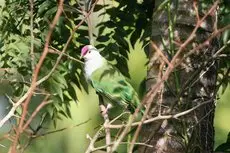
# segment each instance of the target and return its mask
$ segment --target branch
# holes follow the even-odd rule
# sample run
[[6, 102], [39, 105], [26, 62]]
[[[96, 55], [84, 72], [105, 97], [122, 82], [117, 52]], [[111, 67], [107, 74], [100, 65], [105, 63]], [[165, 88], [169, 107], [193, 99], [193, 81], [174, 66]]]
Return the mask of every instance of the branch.
[[213, 39], [218, 35], [228, 29], [230, 29], [230, 25], [228, 25], [220, 29], [218, 29], [218, 30], [213, 32], [209, 38], [202, 43], [200, 44], [196, 47], [189, 51], [189, 52], [186, 56], [186, 57], [190, 55], [196, 51], [204, 47], [209, 45], [209, 42]]
[[129, 131], [132, 124], [134, 120], [137, 116], [136, 115], [138, 114], [133, 113], [135, 114], [132, 114], [129, 118], [127, 125], [116, 141], [115, 141], [113, 146], [112, 147], [112, 152], [115, 152], [117, 148], [123, 139]]
[[[182, 112], [172, 115], [159, 115], [155, 117], [148, 119], [144, 121], [143, 120], [143, 124], [147, 124], [151, 123], [155, 121], [161, 120], [172, 119], [177, 119], [182, 116], [184, 116], [192, 112], [198, 108], [208, 103], [212, 102], [212, 99], [210, 100], [205, 101], [198, 105], [192, 108]], [[117, 129], [126, 127], [129, 126], [125, 124], [122, 124], [118, 125], [108, 125], [108, 128], [113, 129]], [[137, 126], [142, 122], [140, 121], [138, 122], [132, 123], [131, 126]]]
[[91, 120], [92, 119], [89, 119], [83, 122], [72, 126], [59, 129], [53, 131], [49, 131], [45, 133], [38, 135], [33, 135], [30, 137], [34, 138], [37, 138], [52, 134], [63, 131], [74, 128], [75, 127], [77, 127], [87, 123], [87, 122]]
[[33, 112], [29, 119], [27, 121], [24, 125], [22, 130], [24, 131], [28, 126], [36, 115], [41, 109], [41, 108], [50, 103], [52, 102], [47, 101], [50, 95], [47, 95], [44, 99]]
[[[92, 149], [91, 152], [95, 152], [95, 151], [104, 149], [108, 147], [109, 146], [113, 145], [114, 143], [115, 142], [102, 146], [95, 148]], [[153, 145], [149, 145], [145, 143], [142, 143], [136, 142], [135, 145], [138, 145], [150, 147], [151, 147], [152, 149]], [[122, 145], [131, 144], [127, 142], [122, 142], [120, 144]]]
[[[55, 65], [48, 75], [44, 77], [36, 82], [36, 86], [40, 85], [43, 82], [49, 78], [52, 74], [60, 61], [61, 57], [62, 59], [63, 54], [67, 48], [67, 44], [69, 44], [71, 39], [72, 39], [73, 35], [74, 32], [78, 29], [81, 24], [85, 21], [86, 17], [73, 29], [72, 34], [69, 38], [65, 46], [59, 56], [55, 64]], [[29, 95], [31, 93], [32, 85], [28, 90], [14, 105], [6, 116], [1, 120], [0, 121], [0, 128], [4, 125], [6, 121], [8, 121], [13, 115], [14, 117], [14, 113], [18, 107], [22, 104]], [[9, 70], [4, 68], [3, 70]], [[93, 6], [94, 7], [96, 4], [93, 5]], [[88, 12], [91, 13], [91, 12], [92, 11]], [[96, 3], [98, 0], [95, 2]]]
[[[63, 56], [65, 56], [69, 59], [79, 63], [82, 64], [84, 64], [84, 62], [82, 62], [82, 61], [71, 56], [65, 53], [63, 53]], [[52, 53], [60, 55], [62, 52], [55, 48], [51, 46], [50, 45], [49, 53]]]
[[[108, 128], [104, 126], [102, 126], [96, 133], [93, 138], [89, 138], [91, 137], [87, 135], [88, 136], [86, 137], [90, 139], [90, 143], [85, 153], [89, 153], [92, 152], [93, 148], [94, 150], [94, 145], [100, 135], [102, 130], [105, 128]], [[126, 112], [122, 113], [116, 117], [111, 121], [110, 121], [108, 125], [109, 125], [115, 121], [117, 120], [124, 115], [129, 113], [130, 112]]]
[[[161, 87], [164, 82], [165, 81], [167, 80], [169, 76], [177, 65], [176, 65], [180, 55], [184, 50], [187, 45], [195, 38], [195, 34], [203, 22], [208, 16], [210, 14], [216, 9], [219, 2], [219, 0], [217, 0], [214, 4], [204, 16], [203, 16], [201, 20], [197, 21], [197, 23], [191, 34], [186, 40], [180, 47], [176, 54], [174, 56], [170, 63], [170, 65], [172, 65], [175, 67], [170, 67], [170, 66], [166, 69], [165, 73], [162, 78], [161, 80], [157, 81], [157, 82], [150, 91], [151, 92], [148, 92], [146, 96], [142, 102], [143, 103], [147, 103], [147, 106], [143, 117], [142, 118], [134, 135], [134, 139], [131, 141], [134, 142], [137, 137], [142, 127], [143, 120], [144, 121], [147, 117], [147, 115], [150, 109], [151, 105], [153, 101], [153, 100], [157, 94], [158, 91]], [[137, 109], [137, 114], [140, 109], [141, 106], [140, 106]], [[131, 147], [130, 152], [132, 152], [132, 148]]]
[[101, 113], [104, 119], [104, 123], [106, 138], [106, 142], [107, 148], [106, 146], [107, 153], [110, 153], [111, 149], [110, 145], [109, 145], [111, 142], [111, 137], [110, 128], [107, 128], [107, 125], [109, 125], [110, 120], [109, 122], [108, 110], [108, 108], [109, 110], [108, 105], [106, 109], [104, 105], [100, 105], [101, 111], [103, 113]]
[[88, 134], [87, 137], [88, 138], [90, 139], [90, 143], [85, 153], [91, 153], [94, 148], [94, 144], [97, 140], [100, 135], [101, 135], [101, 130], [102, 132], [103, 128], [102, 126], [96, 133], [93, 138], [90, 138], [90, 136]]
[[35, 63], [34, 48], [34, 41], [33, 26], [34, 28], [33, 23], [33, 19], [34, 21], [33, 16], [34, 2], [33, 0], [29, 0], [30, 2], [30, 27], [31, 41], [31, 47], [30, 51], [31, 59], [31, 67], [33, 71], [34, 69]]
[[19, 102], [13, 103], [13, 105], [11, 109], [8, 113], [4, 118], [0, 120], [0, 129], [5, 123], [6, 122], [13, 116], [14, 116], [14, 114], [16, 110], [23, 102], [27, 97], [29, 95], [30, 91], [29, 89], [18, 101]]
[[59, 57], [57, 59], [55, 64], [51, 70], [49, 74], [48, 74], [37, 82], [37, 84], [40, 84], [49, 78], [55, 70], [58, 65], [59, 64], [62, 57], [64, 53], [67, 49], [67, 48], [73, 37], [75, 33], [75, 32], [83, 23], [92, 12], [95, 6], [98, 1], [98, 0], [93, 4], [93, 5], [91, 9], [87, 14], [81, 21], [82, 22], [78, 22], [80, 23], [76, 26], [75, 27], [72, 31], [72, 33], [68, 39], [64, 47], [59, 55]]
[[196, 25], [192, 32], [188, 38], [186, 40], [181, 46], [175, 56], [178, 56], [181, 52], [195, 37], [195, 33], [196, 33], [198, 29], [206, 18], [208, 17], [208, 15], [212, 13], [217, 7], [220, 0], [217, 0], [209, 10], [202, 18], [203, 19], [198, 20]]
[[48, 35], [47, 33], [45, 44], [42, 55], [41, 56], [33, 72], [33, 76], [32, 80], [31, 85], [27, 93], [28, 93], [28, 96], [25, 101], [23, 106], [23, 110], [21, 118], [19, 122], [19, 125], [16, 131], [16, 138], [13, 144], [12, 149], [12, 153], [14, 153], [16, 152], [16, 148], [20, 133], [22, 132], [23, 124], [27, 113], [28, 105], [32, 97], [34, 91], [37, 85], [36, 83], [40, 69], [48, 53], [48, 49], [49, 43], [50, 42], [52, 33], [57, 22], [62, 12], [63, 8], [63, 1], [65, 0], [60, 0], [59, 3], [57, 11], [55, 16], [49, 28]]
[[151, 43], [152, 46], [155, 50], [161, 57], [164, 62], [168, 64], [168, 66], [173, 67], [173, 66], [169, 61], [165, 55], [163, 54], [163, 50], [162, 52], [152, 40]]
[[216, 58], [225, 48], [229, 46], [230, 42], [230, 40], [229, 40], [216, 52], [213, 56], [213, 58]]

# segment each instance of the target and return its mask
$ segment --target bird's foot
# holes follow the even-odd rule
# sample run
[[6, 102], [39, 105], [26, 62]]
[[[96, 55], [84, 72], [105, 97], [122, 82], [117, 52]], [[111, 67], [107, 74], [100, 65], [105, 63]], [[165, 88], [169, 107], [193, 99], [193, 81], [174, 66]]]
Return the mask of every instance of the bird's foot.
[[106, 114], [107, 114], [109, 109], [113, 107], [111, 106], [113, 105], [109, 104], [105, 107], [104, 105], [100, 105], [101, 114], [104, 116]]

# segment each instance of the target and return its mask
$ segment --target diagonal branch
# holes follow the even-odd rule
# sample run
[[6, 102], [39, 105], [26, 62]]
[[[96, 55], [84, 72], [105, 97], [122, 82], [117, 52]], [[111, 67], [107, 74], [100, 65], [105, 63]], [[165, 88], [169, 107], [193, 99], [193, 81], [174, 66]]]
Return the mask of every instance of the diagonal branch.
[[25, 101], [23, 105], [23, 110], [21, 118], [19, 122], [19, 125], [16, 131], [16, 138], [14, 142], [12, 147], [12, 151], [10, 152], [15, 153], [16, 151], [16, 147], [20, 134], [22, 131], [23, 126], [24, 122], [26, 116], [29, 103], [32, 97], [34, 91], [37, 85], [36, 83], [40, 69], [48, 53], [48, 48], [51, 38], [52, 33], [57, 22], [59, 18], [62, 13], [63, 8], [63, 4], [64, 0], [60, 0], [59, 3], [57, 11], [55, 16], [49, 28], [48, 34], [47, 34], [44, 47], [43, 52], [33, 72], [33, 75], [31, 85], [27, 93], [28, 93], [28, 96]]
[[[49, 74], [48, 74], [44, 77], [36, 82], [36, 86], [40, 85], [42, 83], [48, 79], [52, 74], [56, 68], [65, 52], [73, 36], [73, 34], [80, 26], [85, 21], [87, 16], [86, 17], [82, 19], [80, 23], [73, 29], [72, 34], [69, 38], [65, 46], [62, 51], [62, 52], [59, 53], [59, 56], [54, 66], [50, 72]], [[13, 115], [14, 117], [14, 113], [19, 106], [24, 102], [31, 92], [31, 88], [33, 87], [30, 87], [26, 93], [15, 103], [7, 115], [1, 120], [0, 121], [0, 129]], [[93, 6], [94, 8], [96, 4], [97, 0]], [[88, 12], [91, 13], [91, 11]]]
[[[159, 115], [155, 117], [148, 119], [144, 121], [143, 120], [143, 124], [147, 124], [160, 120], [173, 119], [177, 119], [182, 116], [184, 116], [194, 111], [200, 107], [213, 101], [211, 100], [213, 99], [209, 100], [208, 100], [192, 108], [182, 112], [172, 115]], [[126, 127], [129, 126], [125, 124], [122, 124], [118, 125], [109, 125], [106, 127], [113, 129], [117, 129]], [[130, 125], [134, 127], [137, 126], [142, 122], [140, 120], [139, 122], [135, 122]]]
[[[197, 23], [191, 34], [186, 40], [180, 47], [179, 49], [173, 58], [170, 63], [170, 65], [172, 65], [175, 67], [169, 67], [167, 68], [165, 73], [162, 78], [162, 79], [157, 82], [146, 96], [143, 102], [146, 102], [147, 104], [146, 110], [143, 117], [142, 118], [134, 135], [134, 139], [132, 140], [132, 144], [136, 141], [137, 136], [141, 130], [143, 121], [147, 118], [147, 115], [150, 109], [151, 105], [151, 104], [153, 100], [157, 94], [158, 91], [161, 87], [164, 82], [165, 81], [167, 80], [169, 76], [177, 65], [176, 64], [178, 60], [179, 57], [184, 50], [187, 45], [195, 38], [195, 34], [200, 26], [203, 22], [208, 16], [210, 14], [217, 8], [219, 1], [220, 0], [217, 0], [209, 10]], [[132, 152], [133, 148], [133, 147], [131, 144], [130, 148], [130, 152]]]
[[52, 102], [48, 101], [48, 99], [50, 95], [47, 95], [44, 99], [33, 112], [29, 119], [27, 121], [24, 125], [22, 130], [24, 131], [29, 125], [33, 119], [36, 115], [41, 109], [42, 108], [46, 105]]

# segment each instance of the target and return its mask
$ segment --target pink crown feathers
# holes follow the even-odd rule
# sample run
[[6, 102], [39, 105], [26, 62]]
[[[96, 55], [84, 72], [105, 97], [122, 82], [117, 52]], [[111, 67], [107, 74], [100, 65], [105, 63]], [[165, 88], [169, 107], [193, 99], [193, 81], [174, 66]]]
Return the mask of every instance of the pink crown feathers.
[[84, 46], [81, 50], [81, 56], [83, 56], [87, 53], [89, 48], [88, 49], [88, 45]]

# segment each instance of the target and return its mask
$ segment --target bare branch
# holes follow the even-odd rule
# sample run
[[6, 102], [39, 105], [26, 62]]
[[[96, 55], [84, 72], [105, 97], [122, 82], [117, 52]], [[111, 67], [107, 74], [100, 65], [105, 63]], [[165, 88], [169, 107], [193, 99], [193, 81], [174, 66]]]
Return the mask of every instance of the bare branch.
[[49, 28], [48, 34], [47, 34], [45, 43], [42, 55], [41, 56], [33, 72], [33, 76], [32, 80], [31, 85], [27, 93], [28, 93], [28, 96], [25, 101], [23, 106], [23, 110], [21, 118], [19, 122], [19, 125], [16, 131], [16, 138], [13, 144], [11, 153], [16, 153], [16, 147], [20, 134], [22, 131], [23, 124], [27, 113], [28, 105], [30, 101], [34, 91], [37, 85], [36, 84], [36, 83], [40, 69], [48, 53], [48, 49], [52, 33], [55, 26], [62, 12], [63, 8], [63, 1], [65, 0], [60, 0], [59, 3], [57, 11], [55, 16]]
[[[104, 149], [108, 147], [109, 146], [111, 146], [115, 143], [110, 143], [110, 144], [102, 146], [92, 149], [91, 153], [92, 152], [96, 152], [95, 151]], [[153, 148], [152, 147], [154, 146], [150, 145], [146, 144], [147, 143], [142, 143], [136, 142], [135, 145], [145, 146]], [[126, 145], [131, 143], [125, 142], [121, 142], [120, 145]]]
[[85, 124], [91, 120], [92, 119], [89, 119], [83, 122], [72, 126], [59, 129], [51, 131], [46, 132], [42, 134], [37, 135], [33, 135], [30, 137], [34, 138], [37, 138], [52, 134], [63, 131], [71, 129], [82, 125]]
[[[63, 53], [63, 56], [65, 56], [69, 59], [79, 63], [82, 64], [84, 64], [84, 62], [82, 62], [82, 61], [71, 56], [65, 53]], [[62, 52], [57, 49], [51, 46], [50, 45], [49, 53], [52, 53], [60, 55], [61, 53]]]
[[[108, 111], [104, 111], [106, 112], [102, 113], [102, 115], [104, 119], [104, 123], [106, 138], [106, 142], [107, 148], [106, 146], [107, 153], [110, 153], [111, 149], [110, 145], [109, 145], [111, 142], [111, 137], [110, 128], [105, 127], [109, 124], [110, 121], [109, 120]], [[102, 104], [101, 107], [104, 107]], [[100, 109], [103, 110], [103, 108]]]
[[[148, 119], [143, 122], [143, 124], [147, 124], [152, 122], [160, 120], [173, 119], [177, 119], [182, 116], [184, 116], [192, 112], [198, 108], [202, 106], [211, 102], [212, 102], [212, 99], [204, 102], [203, 102], [200, 104], [192, 108], [182, 112], [172, 115], [159, 115], [155, 117]], [[122, 124], [118, 125], [108, 125], [109, 128], [113, 129], [117, 129], [126, 127], [129, 126], [125, 124]], [[132, 126], [137, 126], [142, 122], [135, 122], [130, 125]]]
[[163, 54], [163, 50], [162, 52], [152, 40], [151, 43], [152, 46], [155, 50], [161, 57], [164, 62], [168, 64], [168, 66], [173, 67], [173, 66], [169, 61], [165, 55]]
[[96, 133], [92, 139], [90, 139], [90, 143], [85, 153], [91, 153], [94, 148], [94, 145], [98, 138], [101, 134], [101, 130], [102, 131], [104, 127], [101, 127]]
[[91, 9], [87, 14], [81, 21], [82, 22], [78, 22], [80, 23], [76, 26], [75, 27], [72, 31], [72, 33], [68, 39], [64, 47], [59, 55], [59, 56], [56, 61], [56, 62], [53, 67], [49, 73], [50, 74], [48, 74], [37, 82], [37, 84], [40, 84], [49, 78], [53, 73], [60, 62], [62, 57], [64, 53], [67, 49], [67, 48], [73, 37], [75, 32], [83, 23], [92, 12], [94, 8], [98, 1], [98, 0], [93, 4], [93, 5]]
[[42, 108], [46, 105], [52, 102], [47, 101], [50, 95], [47, 95], [44, 99], [33, 112], [29, 119], [27, 121], [24, 125], [22, 130], [24, 131], [28, 126], [36, 115], [41, 109]]
[[[56, 68], [60, 61], [63, 55], [67, 48], [67, 47], [71, 40], [73, 36], [73, 34], [80, 26], [86, 19], [85, 17], [77, 26], [73, 29], [72, 34], [69, 38], [66, 44], [61, 53], [60, 53], [58, 58], [55, 64], [55, 65], [48, 75], [47, 75], [41, 79], [36, 82], [36, 86], [38, 86], [39, 85], [50, 77]], [[29, 95], [30, 94], [32, 90], [32, 85], [28, 90], [15, 104], [11, 109], [7, 115], [1, 120], [0, 121], [0, 128], [4, 125], [6, 121], [8, 121], [13, 115], [14, 117], [14, 114], [16, 110], [25, 100]], [[96, 4], [97, 0], [93, 6], [94, 8]], [[4, 68], [3, 70], [9, 70]], [[91, 13], [91, 12], [92, 11], [88, 12]]]

